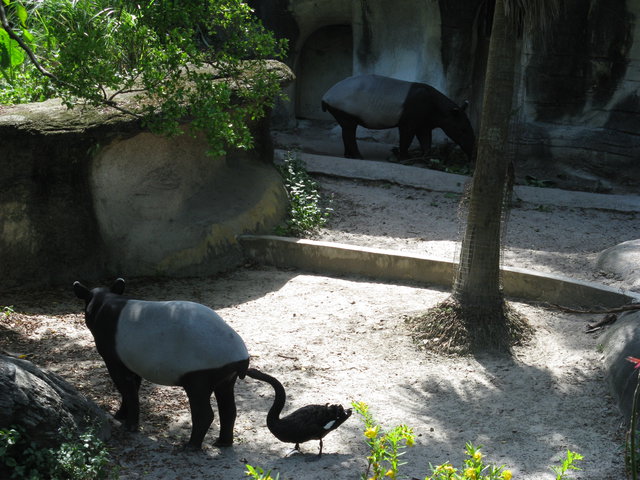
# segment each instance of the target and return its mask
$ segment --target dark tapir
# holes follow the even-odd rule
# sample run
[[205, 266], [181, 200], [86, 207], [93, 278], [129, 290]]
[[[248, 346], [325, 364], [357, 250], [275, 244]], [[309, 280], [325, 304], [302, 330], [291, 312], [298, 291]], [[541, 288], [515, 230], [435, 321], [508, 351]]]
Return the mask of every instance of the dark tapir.
[[214, 417], [210, 402], [211, 394], [215, 393], [220, 419], [220, 431], [215, 446], [230, 446], [233, 442], [233, 430], [236, 417], [234, 387], [237, 377], [244, 378], [249, 364], [249, 356], [242, 338], [211, 309], [201, 304], [183, 301], [158, 302], [129, 299], [123, 295], [125, 283], [123, 279], [117, 279], [110, 289], [104, 288], [89, 289], [77, 281], [73, 285], [75, 294], [85, 301], [85, 321], [94, 338], [97, 349], [104, 360], [109, 373], [122, 397], [122, 403], [115, 416], [130, 430], [136, 430], [139, 422], [139, 389], [142, 378], [158, 384], [182, 386], [186, 391], [191, 408], [192, 430], [187, 448], [199, 449]]
[[408, 149], [414, 137], [418, 138], [423, 155], [427, 153], [431, 146], [433, 128], [440, 128], [471, 158], [474, 146], [475, 136], [468, 118], [464, 111], [467, 105], [459, 106], [435, 88], [423, 83], [410, 82], [383, 76], [369, 74], [349, 77], [337, 83], [326, 92], [322, 99], [322, 109], [331, 113], [341, 127], [344, 146], [344, 156], [348, 158], [362, 158], [356, 142], [356, 131], [358, 124], [370, 129], [380, 129], [399, 128], [399, 158], [408, 158]]

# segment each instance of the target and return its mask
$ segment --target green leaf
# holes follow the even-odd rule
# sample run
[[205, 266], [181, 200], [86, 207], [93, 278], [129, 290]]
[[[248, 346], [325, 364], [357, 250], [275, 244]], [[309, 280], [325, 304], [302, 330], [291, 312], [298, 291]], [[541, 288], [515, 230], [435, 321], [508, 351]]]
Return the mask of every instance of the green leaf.
[[21, 4], [19, 3], [17, 4], [16, 5], [16, 12], [19, 19], [22, 25], [22, 26], [26, 27], [26, 22], [28, 15], [26, 8]]
[[24, 37], [27, 41], [31, 43], [34, 41], [34, 37], [26, 28], [22, 28], [22, 32]]

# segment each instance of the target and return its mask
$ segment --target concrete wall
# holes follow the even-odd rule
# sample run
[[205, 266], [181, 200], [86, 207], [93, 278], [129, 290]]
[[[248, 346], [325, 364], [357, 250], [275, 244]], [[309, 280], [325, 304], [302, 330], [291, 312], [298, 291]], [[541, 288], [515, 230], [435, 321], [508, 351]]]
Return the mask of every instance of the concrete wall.
[[[560, 17], [542, 39], [530, 37], [521, 41], [521, 62], [516, 77], [519, 86], [517, 96], [521, 108], [516, 111], [513, 135], [513, 150], [520, 182], [527, 175], [554, 182], [556, 186], [605, 192], [615, 186], [617, 191], [636, 192], [640, 171], [640, 3], [634, 0], [566, 0]], [[483, 0], [329, 0], [269, 0], [262, 3], [258, 13], [279, 35], [290, 39], [291, 50], [288, 62], [299, 78], [289, 92], [294, 104], [282, 107], [289, 124], [294, 123], [295, 115], [306, 118], [328, 118], [320, 112], [319, 101], [327, 85], [353, 73], [375, 73], [432, 84], [457, 102], [470, 99], [470, 117], [477, 131], [480, 114], [490, 19]], [[337, 35], [333, 42], [317, 33], [335, 26], [351, 28], [352, 36], [348, 45], [348, 34]], [[312, 56], [331, 59], [327, 61], [308, 61]], [[445, 141], [441, 134], [434, 141]]]

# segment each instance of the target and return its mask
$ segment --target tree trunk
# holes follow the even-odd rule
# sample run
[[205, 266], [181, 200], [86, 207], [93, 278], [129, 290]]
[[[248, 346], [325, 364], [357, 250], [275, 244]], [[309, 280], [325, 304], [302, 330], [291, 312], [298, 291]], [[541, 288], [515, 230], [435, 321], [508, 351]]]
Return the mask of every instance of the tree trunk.
[[480, 130], [477, 142], [477, 156], [470, 197], [466, 231], [462, 242], [461, 255], [452, 296], [465, 310], [477, 310], [476, 321], [494, 322], [497, 315], [503, 316], [504, 301], [500, 281], [501, 231], [506, 194], [510, 188], [508, 177], [509, 160], [506, 149], [512, 112], [512, 101], [514, 89], [514, 72], [516, 56], [516, 33], [505, 17], [504, 0], [497, 0], [494, 15], [490, 41]]

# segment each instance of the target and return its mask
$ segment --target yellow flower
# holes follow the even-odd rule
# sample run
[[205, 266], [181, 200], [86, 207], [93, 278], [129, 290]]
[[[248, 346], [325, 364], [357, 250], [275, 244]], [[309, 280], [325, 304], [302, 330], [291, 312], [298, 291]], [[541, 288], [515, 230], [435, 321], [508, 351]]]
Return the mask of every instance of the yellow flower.
[[396, 473], [393, 469], [389, 469], [385, 474], [385, 476], [390, 478], [393, 480], [397, 479], [396, 478]]
[[505, 470], [502, 472], [502, 476], [503, 480], [511, 480], [512, 478], [512, 472], [509, 470]]
[[446, 464], [442, 464], [436, 467], [436, 473], [441, 472], [450, 472], [452, 473], [456, 471], [456, 469], [449, 463], [444, 463]]
[[464, 472], [464, 477], [467, 479], [472, 480], [476, 480], [477, 477], [475, 469], [471, 468], [467, 468]]
[[407, 446], [410, 447], [414, 446], [415, 442], [414, 438], [410, 436], [410, 437], [407, 438], [406, 443]]
[[379, 427], [378, 429], [377, 425], [376, 427], [371, 427], [366, 429], [364, 433], [364, 436], [370, 439], [371, 439], [375, 438], [378, 434]]
[[479, 461], [482, 459], [482, 454], [480, 450], [478, 450], [474, 452], [473, 457], [474, 460]]

